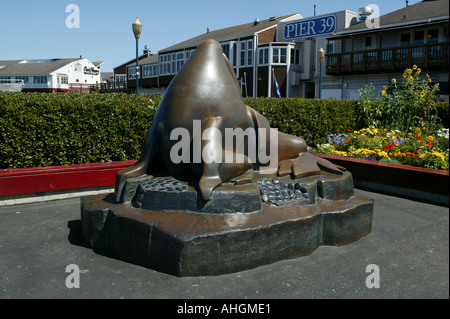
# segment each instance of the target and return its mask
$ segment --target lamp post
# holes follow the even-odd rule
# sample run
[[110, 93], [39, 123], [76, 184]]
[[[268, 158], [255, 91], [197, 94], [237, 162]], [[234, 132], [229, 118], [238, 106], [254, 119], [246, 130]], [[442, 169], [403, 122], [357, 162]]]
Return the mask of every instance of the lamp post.
[[321, 87], [322, 69], [322, 64], [324, 60], [325, 54], [325, 50], [324, 52], [323, 48], [320, 48], [318, 52], [318, 58], [320, 63], [319, 78], [319, 98], [321, 98]]
[[138, 49], [139, 51], [138, 42], [142, 29], [142, 25], [139, 21], [137, 17], [136, 19], [137, 20], [133, 23], [132, 28], [136, 41], [136, 93], [138, 96], [139, 92], [139, 68]]

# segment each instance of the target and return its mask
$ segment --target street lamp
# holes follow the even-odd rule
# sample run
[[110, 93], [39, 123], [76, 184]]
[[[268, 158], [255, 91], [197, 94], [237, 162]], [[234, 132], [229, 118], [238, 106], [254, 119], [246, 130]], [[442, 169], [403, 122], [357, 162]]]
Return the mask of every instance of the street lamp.
[[139, 21], [137, 17], [136, 19], [137, 20], [133, 23], [132, 28], [136, 41], [136, 93], [138, 96], [139, 92], [139, 68], [138, 49], [139, 51], [138, 42], [139, 38], [142, 31], [142, 25]]
[[321, 98], [321, 87], [322, 69], [322, 64], [324, 60], [325, 54], [325, 50], [324, 52], [323, 48], [320, 48], [318, 52], [318, 58], [320, 63], [319, 80], [319, 98]]

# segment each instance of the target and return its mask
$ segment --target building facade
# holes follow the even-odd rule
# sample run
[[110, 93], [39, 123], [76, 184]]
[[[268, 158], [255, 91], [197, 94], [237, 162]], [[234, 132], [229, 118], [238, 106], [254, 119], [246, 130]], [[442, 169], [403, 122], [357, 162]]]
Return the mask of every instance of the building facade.
[[100, 66], [103, 62], [92, 62], [85, 58], [79, 58], [77, 59], [37, 59], [15, 60], [0, 61], [0, 85], [3, 90], [15, 90], [39, 92], [61, 92], [73, 89], [80, 90], [89, 90], [90, 86], [97, 84], [101, 82]]
[[449, 38], [449, 11], [448, 0], [435, 0], [433, 1], [424, 1], [372, 19], [369, 11], [366, 19], [365, 13], [360, 17], [358, 23], [348, 28], [340, 30], [327, 39], [326, 73], [328, 77], [339, 79], [342, 84], [340, 92], [342, 99], [358, 99], [357, 90], [367, 84], [372, 83], [380, 92], [383, 86], [389, 86], [393, 78], [401, 79], [405, 69], [411, 68], [415, 65], [420, 68], [424, 74], [428, 73], [434, 83], [440, 83], [440, 97], [448, 100], [449, 54], [448, 48]]
[[[448, 97], [448, 32], [449, 12], [447, 0], [425, 0], [414, 5], [407, 5], [403, 8], [379, 17], [370, 17], [371, 12], [355, 12], [346, 10], [305, 18], [299, 14], [275, 17], [263, 20], [213, 31], [208, 30], [203, 34], [159, 51], [158, 54], [145, 57], [139, 61], [139, 78], [140, 92], [153, 93], [163, 93], [169, 83], [190, 57], [200, 43], [207, 39], [213, 39], [220, 43], [224, 53], [231, 62], [241, 88], [241, 92], [244, 97], [262, 97], [273, 96], [273, 83], [276, 78], [282, 97], [297, 97], [310, 98], [319, 97], [323, 98], [358, 99], [357, 90], [372, 82], [379, 89], [390, 83], [392, 78], [401, 76], [405, 68], [410, 68], [415, 64], [430, 74], [433, 81], [441, 83], [441, 94]], [[136, 63], [132, 61], [126, 65], [127, 88], [136, 90]], [[322, 47], [326, 55], [323, 63], [318, 60], [318, 52]]]
[[[289, 54], [283, 51], [288, 49], [285, 44], [282, 51], [278, 50], [278, 57], [275, 63], [268, 63], [273, 60], [273, 56], [263, 56], [260, 64], [259, 48], [266, 52], [265, 48], [272, 48], [272, 44], [276, 42], [276, 32], [278, 23], [302, 18], [298, 13], [293, 15], [274, 17], [261, 21], [257, 19], [250, 23], [223, 29], [212, 31], [207, 30], [206, 33], [159, 51], [156, 59], [140, 62], [140, 91], [147, 89], [151, 91], [157, 87], [165, 89], [177, 73], [201, 43], [208, 39], [213, 39], [220, 43], [224, 53], [228, 58], [233, 67], [241, 87], [242, 96], [270, 96], [268, 84], [270, 82], [268, 73], [263, 71], [271, 65], [275, 67], [286, 64]], [[136, 88], [135, 74], [137, 65], [133, 63], [127, 66], [128, 70], [127, 84], [129, 88]], [[286, 96], [287, 88], [283, 80], [279, 85], [283, 96]], [[146, 67], [149, 71], [144, 71]]]

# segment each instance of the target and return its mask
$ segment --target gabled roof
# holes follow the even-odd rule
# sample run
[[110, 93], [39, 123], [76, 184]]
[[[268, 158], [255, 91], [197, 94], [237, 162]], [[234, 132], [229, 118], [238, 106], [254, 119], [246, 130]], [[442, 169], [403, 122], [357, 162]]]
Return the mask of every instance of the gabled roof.
[[160, 53], [178, 50], [184, 48], [192, 47], [196, 47], [204, 41], [208, 39], [213, 39], [219, 42], [243, 37], [247, 36], [251, 36], [257, 33], [276, 26], [279, 22], [290, 18], [294, 18], [297, 16], [302, 17], [298, 14], [291, 14], [291, 15], [275, 17], [260, 21], [256, 24], [253, 22], [236, 26], [226, 28], [217, 30], [213, 30], [169, 47], [159, 51]]
[[[141, 60], [139, 60], [139, 65], [149, 64], [153, 63], [157, 63], [158, 61], [158, 54], [153, 54]], [[134, 61], [128, 64], [127, 63], [127, 67], [131, 66], [135, 66], [136, 64], [136, 60], [134, 60]]]
[[0, 60], [0, 75], [6, 75], [15, 74], [19, 75], [36, 74], [48, 74], [53, 72], [61, 68], [70, 63], [81, 59], [79, 58], [72, 59], [48, 59], [8, 60]]
[[449, 7], [448, 0], [426, 0], [416, 4], [408, 6], [390, 13], [383, 15], [379, 17], [379, 27], [373, 28], [368, 28], [364, 22], [361, 22], [348, 28], [338, 31], [336, 35], [341, 35], [365, 31], [376, 31], [379, 29], [396, 28], [400, 26], [405, 26], [422, 23], [428, 23], [436, 21], [444, 20], [449, 18]]

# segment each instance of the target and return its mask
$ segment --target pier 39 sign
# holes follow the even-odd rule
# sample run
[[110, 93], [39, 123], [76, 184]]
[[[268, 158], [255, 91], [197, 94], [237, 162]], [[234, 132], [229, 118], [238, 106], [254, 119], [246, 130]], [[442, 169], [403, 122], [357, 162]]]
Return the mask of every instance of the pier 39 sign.
[[284, 39], [294, 39], [308, 36], [308, 37], [312, 36], [325, 34], [335, 32], [336, 28], [336, 17], [333, 15], [312, 19], [296, 21], [297, 22], [287, 23], [284, 28]]

